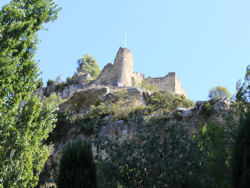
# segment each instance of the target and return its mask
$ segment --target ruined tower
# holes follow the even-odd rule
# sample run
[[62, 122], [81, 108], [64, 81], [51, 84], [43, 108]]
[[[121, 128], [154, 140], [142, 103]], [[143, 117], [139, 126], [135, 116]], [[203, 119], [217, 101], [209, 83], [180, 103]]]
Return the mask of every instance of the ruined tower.
[[134, 77], [133, 66], [133, 58], [132, 53], [129, 49], [120, 47], [114, 60], [114, 64], [108, 63], [104, 68], [99, 76], [96, 80], [96, 84], [106, 85], [119, 86], [132, 86], [132, 78]]
[[133, 76], [133, 59], [132, 52], [126, 48], [120, 48], [118, 52], [117, 53], [116, 57], [114, 61], [114, 64], [117, 68], [118, 75], [116, 76], [118, 85], [125, 86], [130, 86], [132, 85], [132, 81], [131, 79]]

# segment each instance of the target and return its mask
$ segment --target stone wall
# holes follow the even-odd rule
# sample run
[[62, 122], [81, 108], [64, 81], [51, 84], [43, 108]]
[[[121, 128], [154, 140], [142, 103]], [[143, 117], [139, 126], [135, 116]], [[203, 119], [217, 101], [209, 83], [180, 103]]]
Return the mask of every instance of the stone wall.
[[181, 84], [180, 80], [176, 77], [175, 78], [175, 93], [177, 94], [181, 94], [187, 97], [187, 93], [186, 92]]
[[132, 77], [134, 76], [133, 67], [133, 59], [132, 52], [126, 48], [122, 48], [120, 47], [119, 51], [118, 51], [115, 59], [113, 64], [110, 63], [106, 65], [94, 83], [95, 84], [105, 85], [120, 86], [131, 86], [132, 84]]
[[160, 91], [169, 91], [176, 94], [182, 94], [187, 97], [187, 95], [185, 91], [181, 85], [181, 84], [178, 78], [177, 77], [175, 72], [171, 72], [167, 75], [163, 77], [150, 78], [150, 77], [145, 79], [144, 81], [149, 84], [152, 85], [157, 86]]
[[134, 73], [132, 78], [132, 82], [133, 86], [140, 86], [142, 82], [145, 78], [145, 75], [141, 73], [135, 72]]
[[176, 77], [176, 73], [171, 72], [167, 75], [163, 77], [151, 78], [145, 78], [144, 74], [133, 71], [133, 57], [132, 53], [129, 49], [120, 47], [117, 53], [113, 64], [109, 63], [105, 66], [100, 74], [96, 80], [92, 80], [91, 76], [88, 74], [79, 73], [72, 78], [74, 78], [74, 82], [68, 85], [58, 92], [59, 91], [55, 91], [55, 83], [46, 87], [47, 88], [41, 88], [38, 92], [42, 99], [46, 96], [48, 96], [54, 92], [62, 98], [67, 98], [78, 89], [96, 87], [99, 85], [119, 87], [130, 87], [132, 86], [137, 87], [141, 87], [141, 83], [144, 81], [149, 84], [157, 86], [161, 91], [169, 91], [176, 94], [182, 94], [187, 97], [187, 95], [185, 91], [181, 85], [180, 80]]

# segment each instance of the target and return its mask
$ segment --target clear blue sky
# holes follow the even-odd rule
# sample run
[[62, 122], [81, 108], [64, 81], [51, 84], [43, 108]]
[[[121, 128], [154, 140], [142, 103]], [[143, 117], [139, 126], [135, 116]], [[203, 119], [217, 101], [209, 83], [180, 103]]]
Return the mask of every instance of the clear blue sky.
[[[243, 77], [247, 66], [250, 62], [250, 0], [128, 0], [67, 0], [63, 1], [55, 0], [63, 8], [56, 22], [48, 25], [49, 31], [43, 31], [38, 34], [41, 40], [36, 57], [42, 74], [43, 81], [46, 82], [49, 78], [54, 79], [59, 75], [65, 79], [76, 71], [76, 63], [77, 59], [87, 53], [95, 57], [101, 68], [114, 60], [116, 53], [120, 46], [124, 46], [124, 36], [127, 31], [127, 47], [133, 52], [134, 60], [134, 71], [143, 73], [147, 76], [156, 77], [165, 75], [169, 72], [176, 72], [190, 99], [195, 100], [206, 100], [209, 89], [218, 85], [226, 87], [234, 94], [236, 81]], [[5, 4], [10, 0], [0, 0], [0, 8]]]

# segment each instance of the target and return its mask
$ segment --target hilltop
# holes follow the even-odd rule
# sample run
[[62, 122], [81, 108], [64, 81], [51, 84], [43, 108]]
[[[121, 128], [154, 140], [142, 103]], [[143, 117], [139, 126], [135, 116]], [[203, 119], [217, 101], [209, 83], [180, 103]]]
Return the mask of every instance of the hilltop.
[[[208, 122], [213, 121], [221, 125], [225, 125], [225, 118], [228, 114], [230, 110], [230, 100], [220, 100], [200, 101], [194, 102], [189, 100], [175, 73], [170, 73], [166, 76], [161, 78], [144, 78], [144, 74], [132, 72], [133, 59], [131, 51], [125, 48], [120, 48], [115, 59], [113, 64], [107, 64], [97, 78], [94, 81], [89, 74], [78, 74], [73, 84], [66, 85], [62, 88], [60, 84], [53, 84], [38, 89], [40, 97], [44, 99], [55, 92], [59, 97], [63, 98], [59, 106], [58, 119], [56, 127], [46, 142], [48, 144], [53, 143], [54, 146], [51, 154], [40, 177], [40, 184], [45, 183], [48, 179], [53, 180], [58, 172], [58, 165], [63, 150], [68, 144], [80, 139], [84, 140], [88, 139], [92, 139], [97, 135], [102, 136], [106, 136], [111, 138], [118, 137], [121, 141], [133, 139], [136, 135], [138, 130], [143, 130], [145, 126], [151, 125], [155, 124], [155, 120], [159, 124], [163, 123], [169, 125], [180, 125], [192, 135], [197, 134], [202, 126]], [[143, 81], [145, 85], [157, 86], [155, 90], [149, 90], [142, 87]], [[93, 147], [93, 151], [96, 156], [95, 149], [97, 148]]]

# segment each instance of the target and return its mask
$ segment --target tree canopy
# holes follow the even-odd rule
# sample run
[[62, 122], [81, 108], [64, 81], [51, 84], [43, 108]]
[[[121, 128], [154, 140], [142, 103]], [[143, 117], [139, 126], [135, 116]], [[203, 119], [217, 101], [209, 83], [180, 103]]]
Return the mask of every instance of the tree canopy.
[[219, 86], [216, 87], [211, 89], [210, 88], [209, 94], [209, 98], [212, 99], [222, 99], [231, 98], [231, 95], [227, 88]]
[[90, 56], [87, 54], [85, 55], [84, 56], [84, 57], [79, 59], [78, 62], [78, 66], [77, 70], [79, 74], [80, 72], [84, 73], [89, 73], [93, 79], [96, 79], [100, 73], [101, 71], [97, 62], [94, 58], [95, 57]]

